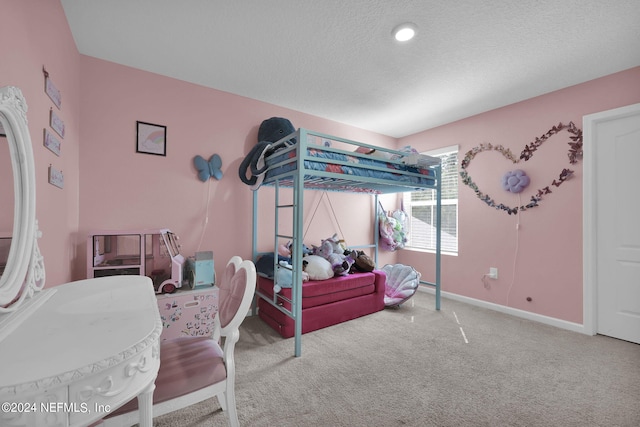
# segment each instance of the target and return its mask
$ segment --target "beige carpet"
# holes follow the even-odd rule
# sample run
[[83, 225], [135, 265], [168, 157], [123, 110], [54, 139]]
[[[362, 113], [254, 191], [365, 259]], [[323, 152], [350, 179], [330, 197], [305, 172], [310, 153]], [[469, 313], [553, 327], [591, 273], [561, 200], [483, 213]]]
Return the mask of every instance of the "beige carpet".
[[[237, 372], [236, 393], [240, 424], [247, 427], [352, 426], [527, 426], [589, 427], [594, 426], [640, 426], [640, 345], [601, 336], [591, 337], [445, 299], [439, 312], [435, 310], [432, 294], [420, 292], [399, 309], [391, 309], [318, 331], [303, 335], [301, 358], [293, 358], [294, 340], [283, 339], [256, 317], [247, 318], [241, 328], [241, 337], [236, 349]], [[155, 419], [154, 427], [228, 426], [227, 421], [215, 398]]]

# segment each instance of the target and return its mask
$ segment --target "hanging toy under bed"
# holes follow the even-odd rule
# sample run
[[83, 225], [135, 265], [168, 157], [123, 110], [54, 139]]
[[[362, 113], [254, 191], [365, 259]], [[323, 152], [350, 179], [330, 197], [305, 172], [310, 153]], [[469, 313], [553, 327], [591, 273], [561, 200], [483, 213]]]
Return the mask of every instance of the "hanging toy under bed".
[[407, 216], [403, 209], [400, 209], [393, 212], [386, 212], [379, 201], [378, 217], [379, 225], [379, 247], [384, 250], [391, 251], [404, 248], [407, 241], [406, 228]]

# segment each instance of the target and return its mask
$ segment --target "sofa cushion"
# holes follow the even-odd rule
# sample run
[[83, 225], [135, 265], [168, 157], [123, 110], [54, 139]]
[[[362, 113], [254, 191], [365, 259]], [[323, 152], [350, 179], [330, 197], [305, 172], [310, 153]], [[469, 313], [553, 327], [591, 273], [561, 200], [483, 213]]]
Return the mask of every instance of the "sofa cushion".
[[[369, 294], [375, 292], [375, 283], [376, 275], [373, 273], [356, 273], [343, 276], [337, 276], [327, 280], [302, 282], [302, 309], [313, 307]], [[267, 278], [258, 277], [258, 286], [261, 291], [271, 297], [273, 296], [273, 282]], [[292, 298], [292, 291], [289, 287], [281, 290], [280, 295], [290, 299]], [[283, 302], [284, 307], [290, 309], [290, 304], [287, 302]]]
[[[304, 308], [302, 314], [302, 334], [376, 312], [384, 309], [384, 294], [386, 278], [385, 273], [374, 269], [373, 274], [375, 278], [374, 291], [365, 295], [355, 296], [324, 304], [317, 305]], [[258, 302], [258, 312], [261, 319], [285, 338], [293, 337], [295, 333], [295, 323], [293, 319], [266, 301], [260, 298]], [[318, 298], [332, 297], [336, 294], [343, 295], [353, 290], [332, 293], [315, 297], [303, 298], [303, 305], [309, 298], [313, 303]], [[264, 281], [262, 290], [266, 293], [272, 284]], [[325, 291], [330, 291], [332, 287], [328, 287]], [[282, 303], [288, 307], [289, 303]], [[347, 277], [354, 277], [354, 274]], [[357, 284], [356, 280], [353, 284]]]

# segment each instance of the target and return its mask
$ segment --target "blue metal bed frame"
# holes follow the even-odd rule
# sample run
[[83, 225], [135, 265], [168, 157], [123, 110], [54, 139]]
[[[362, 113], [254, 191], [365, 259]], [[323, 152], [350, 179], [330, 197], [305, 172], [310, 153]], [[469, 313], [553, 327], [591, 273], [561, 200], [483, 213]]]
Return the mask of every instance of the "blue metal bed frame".
[[[330, 191], [349, 192], [345, 188], [359, 188], [358, 194], [363, 192], [375, 195], [375, 203], [376, 217], [374, 231], [374, 243], [350, 247], [354, 249], [367, 248], [374, 248], [374, 261], [378, 264], [379, 225], [378, 216], [378, 194], [385, 194], [436, 189], [436, 227], [435, 282], [420, 281], [421, 284], [435, 288], [435, 308], [440, 311], [441, 287], [441, 168], [440, 159], [422, 156], [430, 161], [428, 168], [433, 171], [434, 184], [403, 183], [377, 178], [342, 174], [305, 168], [305, 161], [321, 162], [382, 171], [401, 175], [424, 177], [416, 172], [389, 169], [384, 166], [374, 167], [309, 156], [307, 148], [311, 147], [319, 150], [351, 156], [367, 158], [369, 156], [342, 149], [308, 143], [310, 138], [346, 145], [351, 150], [361, 147], [403, 156], [408, 153], [341, 138], [301, 128], [294, 133], [283, 138], [271, 147], [279, 149], [274, 155], [279, 155], [297, 149], [295, 156], [270, 166], [265, 173], [265, 177], [261, 185], [275, 187], [275, 220], [274, 249], [273, 253], [277, 253], [279, 239], [292, 240], [292, 277], [293, 283], [291, 300], [279, 294], [269, 297], [256, 288], [256, 296], [254, 300], [254, 314], [256, 314], [257, 301], [260, 297], [293, 319], [295, 323], [295, 357], [302, 355], [302, 263], [304, 189]], [[257, 251], [258, 221], [258, 188], [253, 191], [252, 236], [252, 255], [254, 262], [265, 253]], [[279, 234], [279, 209], [293, 209], [293, 236]], [[293, 203], [280, 204], [280, 188], [291, 188], [293, 192]], [[292, 166], [295, 161], [295, 168], [273, 177], [269, 176], [269, 171], [288, 163]], [[278, 268], [285, 268], [277, 264], [277, 257], [274, 257], [274, 285], [277, 275]], [[285, 301], [291, 304], [291, 310], [285, 309], [278, 301]], [[297, 143], [293, 145], [286, 143], [295, 136]], [[395, 163], [402, 165], [401, 161], [383, 160], [388, 163]]]

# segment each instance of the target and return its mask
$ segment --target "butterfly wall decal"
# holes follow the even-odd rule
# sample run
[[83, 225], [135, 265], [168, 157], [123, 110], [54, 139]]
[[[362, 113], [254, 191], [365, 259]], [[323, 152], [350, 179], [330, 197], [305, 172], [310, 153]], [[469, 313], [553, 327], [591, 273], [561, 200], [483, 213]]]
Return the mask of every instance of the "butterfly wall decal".
[[212, 177], [218, 180], [222, 178], [223, 174], [221, 170], [222, 162], [221, 157], [217, 154], [213, 154], [207, 162], [202, 156], [196, 155], [193, 160], [194, 165], [198, 173], [198, 178], [203, 182], [205, 182]]
[[[566, 130], [570, 135], [568, 155], [570, 164], [576, 164], [583, 156], [583, 138], [582, 131], [572, 121], [568, 125], [560, 123], [552, 128], [540, 137], [536, 137], [535, 140], [526, 145], [518, 158], [507, 148], [501, 145], [494, 145], [490, 143], [483, 143], [467, 152], [460, 164], [461, 169], [460, 174], [463, 184], [467, 185], [475, 192], [477, 197], [488, 205], [496, 209], [504, 211], [510, 215], [538, 206], [544, 195], [553, 193], [549, 185], [538, 190], [527, 205], [512, 207], [502, 204], [497, 204], [492, 198], [481, 191], [471, 177], [466, 169], [477, 154], [487, 151], [497, 151], [514, 164], [518, 163], [522, 160], [527, 161], [531, 159], [540, 146], [552, 136]], [[559, 187], [565, 181], [573, 176], [574, 171], [567, 169], [563, 169], [558, 178], [552, 181], [551, 186]], [[507, 181], [512, 178], [512, 171], [502, 179]], [[503, 181], [503, 188], [507, 191], [506, 183]], [[519, 177], [516, 183], [522, 184]]]

